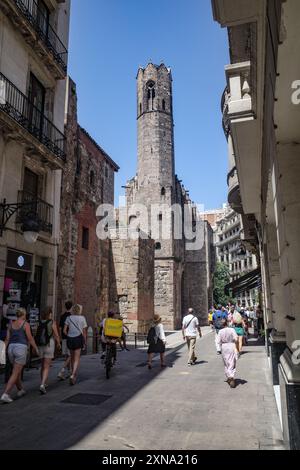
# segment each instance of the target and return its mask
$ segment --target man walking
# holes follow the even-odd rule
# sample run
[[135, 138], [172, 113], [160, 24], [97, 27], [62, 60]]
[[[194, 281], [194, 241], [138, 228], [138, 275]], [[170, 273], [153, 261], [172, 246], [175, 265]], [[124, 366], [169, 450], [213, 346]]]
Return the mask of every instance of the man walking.
[[214, 311], [213, 318], [213, 322], [215, 330], [216, 335], [215, 336], [215, 343], [218, 355], [219, 354], [221, 354], [221, 348], [219, 343], [218, 338], [219, 331], [223, 328], [223, 324], [222, 320], [227, 320], [227, 316], [226, 312], [222, 310], [222, 306], [220, 304], [215, 312]]
[[199, 332], [200, 339], [202, 336], [202, 334], [198, 319], [194, 314], [194, 309], [190, 308], [187, 315], [183, 319], [182, 325], [182, 329], [183, 339], [187, 341], [188, 351], [189, 356], [188, 359], [188, 366], [194, 365], [197, 360], [195, 353], [196, 340], [197, 336], [197, 332]]

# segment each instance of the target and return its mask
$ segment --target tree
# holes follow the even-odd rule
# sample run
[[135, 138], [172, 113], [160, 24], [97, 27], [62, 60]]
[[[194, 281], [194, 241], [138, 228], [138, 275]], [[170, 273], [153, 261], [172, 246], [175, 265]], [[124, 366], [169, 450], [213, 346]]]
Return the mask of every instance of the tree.
[[225, 287], [230, 281], [230, 275], [228, 266], [224, 263], [218, 262], [216, 266], [214, 274], [214, 302], [225, 306], [230, 302], [231, 298], [225, 294]]

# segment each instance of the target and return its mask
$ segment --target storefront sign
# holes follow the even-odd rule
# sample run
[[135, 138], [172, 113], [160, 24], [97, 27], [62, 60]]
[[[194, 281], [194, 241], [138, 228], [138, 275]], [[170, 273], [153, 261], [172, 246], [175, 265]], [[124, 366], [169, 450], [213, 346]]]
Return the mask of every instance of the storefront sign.
[[9, 249], [7, 253], [7, 268], [21, 271], [30, 272], [32, 271], [32, 255], [30, 254], [14, 250]]

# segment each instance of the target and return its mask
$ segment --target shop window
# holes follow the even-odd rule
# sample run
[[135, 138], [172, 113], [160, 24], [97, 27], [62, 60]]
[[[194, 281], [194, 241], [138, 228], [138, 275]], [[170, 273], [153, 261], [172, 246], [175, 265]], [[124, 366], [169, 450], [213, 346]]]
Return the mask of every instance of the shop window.
[[89, 229], [85, 227], [83, 227], [82, 230], [82, 248], [88, 250], [89, 248]]

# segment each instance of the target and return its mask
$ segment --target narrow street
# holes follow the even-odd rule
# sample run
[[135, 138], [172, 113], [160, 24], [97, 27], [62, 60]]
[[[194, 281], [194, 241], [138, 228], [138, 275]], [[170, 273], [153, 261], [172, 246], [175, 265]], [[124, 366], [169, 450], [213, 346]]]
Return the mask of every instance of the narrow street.
[[[224, 378], [222, 358], [216, 354], [213, 335], [207, 326], [204, 337], [197, 343], [198, 364], [188, 369], [186, 362], [186, 349], [182, 342], [181, 332], [177, 332], [168, 336], [167, 369], [161, 370], [156, 358], [152, 372], [147, 369], [145, 351], [141, 349], [118, 353], [118, 365], [113, 371], [111, 379], [106, 381], [99, 356], [83, 356], [78, 384], [72, 389], [67, 382], [58, 382], [56, 378], [61, 362], [56, 360], [51, 371], [47, 396], [40, 396], [38, 389], [39, 382], [38, 371], [33, 369], [25, 373], [25, 388], [29, 394], [11, 405], [1, 405], [0, 410], [1, 427], [0, 434], [1, 449], [78, 449], [83, 450], [117, 449], [130, 450], [147, 449], [151, 450], [224, 449], [283, 449], [282, 435], [272, 387], [269, 367], [264, 348], [252, 339], [238, 363], [237, 389], [230, 389]], [[78, 394], [79, 404], [65, 402]]]

